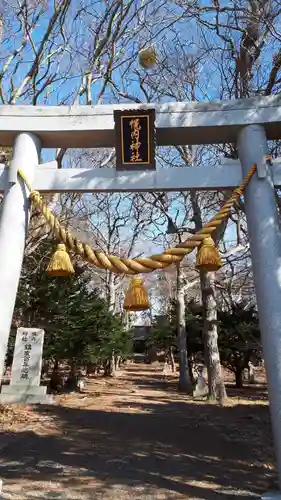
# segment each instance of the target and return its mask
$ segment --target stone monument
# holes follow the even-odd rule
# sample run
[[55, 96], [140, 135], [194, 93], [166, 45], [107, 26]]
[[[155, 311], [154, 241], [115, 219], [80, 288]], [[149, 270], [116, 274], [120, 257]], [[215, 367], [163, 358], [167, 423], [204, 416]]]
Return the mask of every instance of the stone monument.
[[252, 362], [249, 362], [248, 365], [248, 383], [251, 384], [255, 384], [255, 368]]
[[205, 368], [204, 365], [198, 367], [198, 377], [196, 382], [196, 386], [194, 391], [193, 394], [194, 397], [199, 397], [206, 396], [208, 392], [208, 388], [205, 380], [204, 373]]
[[40, 382], [42, 365], [42, 359], [44, 335], [44, 330], [36, 328], [18, 328], [17, 333], [14, 352], [10, 384], [1, 386], [0, 403], [4, 404], [15, 403], [44, 404], [51, 403], [52, 399], [47, 393], [47, 386], [40, 386]]

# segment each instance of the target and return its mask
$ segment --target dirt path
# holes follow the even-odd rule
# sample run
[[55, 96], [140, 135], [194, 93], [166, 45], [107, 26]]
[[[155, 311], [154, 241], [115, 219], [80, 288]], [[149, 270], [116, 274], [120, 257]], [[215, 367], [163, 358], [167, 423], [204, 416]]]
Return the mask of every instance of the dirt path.
[[262, 391], [253, 394], [251, 401], [232, 399], [226, 408], [193, 401], [176, 393], [173, 383], [164, 382], [158, 369], [144, 365], [129, 365], [119, 379], [107, 381], [103, 379], [90, 381], [84, 394], [61, 397], [53, 407], [25, 409], [21, 423], [15, 417], [5, 422], [5, 432], [0, 432], [0, 449], [1, 437], [6, 440], [0, 459], [0, 474], [4, 487], [4, 499], [23, 500], [47, 499], [120, 500], [133, 500], [203, 499], [209, 500], [255, 497], [266, 490], [274, 488], [274, 477], [268, 408]]

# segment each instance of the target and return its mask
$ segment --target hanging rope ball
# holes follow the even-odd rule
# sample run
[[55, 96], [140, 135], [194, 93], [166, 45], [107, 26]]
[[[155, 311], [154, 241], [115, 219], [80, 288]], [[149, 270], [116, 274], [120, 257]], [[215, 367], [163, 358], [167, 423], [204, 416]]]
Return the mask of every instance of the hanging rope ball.
[[156, 64], [157, 60], [157, 56], [155, 48], [153, 46], [149, 46], [139, 51], [139, 63], [143, 68], [148, 69], [152, 68]]

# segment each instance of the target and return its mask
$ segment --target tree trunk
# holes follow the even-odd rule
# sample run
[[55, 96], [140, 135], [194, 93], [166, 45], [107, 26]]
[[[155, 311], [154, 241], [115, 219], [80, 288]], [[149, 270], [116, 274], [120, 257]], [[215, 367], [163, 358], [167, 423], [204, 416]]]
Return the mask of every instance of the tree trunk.
[[62, 377], [60, 376], [59, 371], [59, 364], [58, 360], [55, 360], [52, 373], [50, 378], [49, 387], [52, 392], [57, 392], [62, 387], [63, 383]]
[[[207, 367], [208, 379], [209, 399], [214, 400], [218, 399], [222, 401], [227, 398], [225, 387], [222, 375], [218, 345], [217, 322], [217, 308], [214, 290], [214, 273], [207, 273], [200, 271], [200, 277], [204, 324], [204, 349], [205, 363]], [[197, 193], [193, 192], [191, 195], [191, 201], [196, 231], [200, 230], [203, 226], [200, 206], [199, 205]], [[222, 236], [226, 226], [226, 222], [220, 227], [220, 236]]]
[[235, 379], [236, 385], [235, 383], [236, 388], [240, 388], [239, 389], [243, 388], [243, 374], [244, 370], [239, 367], [239, 368], [237, 367], [235, 374]]
[[111, 363], [109, 359], [107, 359], [103, 362], [104, 376], [104, 377], [108, 377], [110, 376], [111, 368]]
[[112, 353], [110, 361], [110, 375], [111, 377], [115, 377], [116, 375], [116, 367], [115, 354], [113, 350]]
[[194, 380], [193, 365], [193, 361], [191, 356], [189, 356], [188, 359], [188, 364], [189, 376], [192, 384], [194, 384]]
[[[108, 305], [109, 311], [113, 313], [114, 315], [116, 303], [116, 293], [114, 279], [114, 273], [113, 273], [109, 271], [107, 273], [107, 278], [106, 282], [107, 288], [107, 295]], [[107, 373], [107, 377], [109, 375], [113, 377], [117, 376], [116, 375], [116, 360], [114, 350], [113, 350], [109, 361], [109, 365]]]
[[116, 293], [114, 279], [114, 273], [113, 273], [109, 271], [107, 272], [106, 283], [106, 292], [109, 310], [113, 313], [115, 312], [116, 302]]
[[200, 274], [202, 293], [203, 312], [204, 322], [204, 338], [205, 362], [207, 367], [208, 377], [209, 400], [217, 400], [224, 401], [227, 397], [222, 372], [220, 361], [220, 356], [218, 346], [217, 319], [217, 311], [214, 287], [214, 273], [209, 273], [201, 272]]
[[116, 372], [117, 371], [120, 369], [121, 361], [121, 357], [120, 355], [116, 356], [115, 365]]
[[253, 364], [250, 361], [248, 364], [248, 383], [251, 384], [255, 384], [255, 373]]
[[169, 352], [168, 354], [171, 367], [172, 373], [175, 373], [176, 371], [176, 367], [174, 358], [173, 349], [172, 347], [169, 348]]
[[179, 265], [177, 268], [177, 331], [179, 347], [179, 378], [178, 387], [179, 391], [189, 394], [193, 393], [192, 385], [189, 374], [187, 352], [186, 326], [185, 315], [185, 303], [183, 285], [183, 273]]
[[71, 392], [77, 390], [78, 388], [77, 381], [78, 383], [77, 369], [77, 365], [75, 360], [73, 360], [70, 365], [70, 372], [66, 381], [65, 380], [64, 389]]
[[86, 367], [86, 376], [96, 375], [97, 367], [96, 363], [88, 363]]

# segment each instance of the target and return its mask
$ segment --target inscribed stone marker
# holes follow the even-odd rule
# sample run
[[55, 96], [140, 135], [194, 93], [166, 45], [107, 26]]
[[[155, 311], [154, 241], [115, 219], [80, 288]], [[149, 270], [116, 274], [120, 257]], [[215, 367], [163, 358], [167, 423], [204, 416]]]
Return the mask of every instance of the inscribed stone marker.
[[42, 329], [34, 328], [18, 328], [17, 333], [12, 367], [11, 380], [11, 385], [39, 386], [40, 382], [42, 365], [42, 360], [44, 336], [44, 332]]
[[47, 387], [44, 385], [40, 386], [44, 335], [44, 330], [37, 328], [18, 328], [17, 333], [12, 367], [11, 380], [10, 385], [3, 385], [1, 389], [0, 400], [1, 404], [19, 403], [38, 404], [49, 404], [53, 402], [52, 396], [47, 395]]

